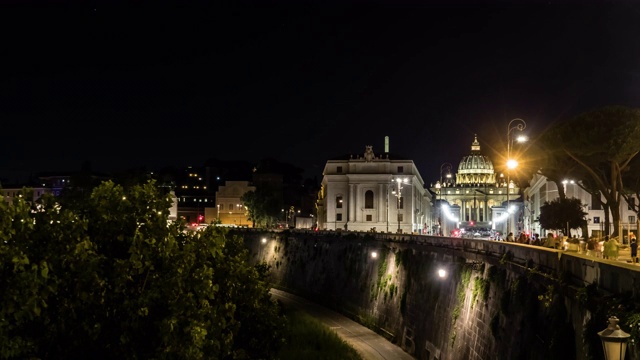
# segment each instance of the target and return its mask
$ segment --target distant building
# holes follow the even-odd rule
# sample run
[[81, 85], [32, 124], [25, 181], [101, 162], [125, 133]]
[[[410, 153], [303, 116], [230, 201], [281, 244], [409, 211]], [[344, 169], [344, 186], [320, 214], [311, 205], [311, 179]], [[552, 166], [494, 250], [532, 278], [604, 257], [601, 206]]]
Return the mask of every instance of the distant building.
[[[247, 210], [240, 198], [249, 191], [255, 191], [255, 187], [250, 185], [249, 181], [227, 181], [224, 185], [219, 187], [216, 193], [216, 207], [209, 210], [206, 216], [209, 222], [216, 222], [224, 225], [243, 226], [252, 227], [253, 225], [249, 219]], [[214, 213], [216, 217], [213, 218]]]
[[317, 218], [318, 228], [322, 230], [343, 230], [414, 233], [424, 232], [431, 210], [431, 194], [425, 189], [423, 180], [412, 160], [407, 159], [388, 153], [388, 146], [381, 155], [375, 155], [372, 146], [366, 146], [363, 155], [347, 156], [327, 161], [323, 173], [323, 177], [317, 201]]
[[72, 174], [64, 173], [55, 174], [51, 173], [43, 173], [37, 175], [35, 179], [24, 183], [16, 184], [0, 184], [0, 191], [5, 201], [12, 203], [13, 198], [20, 196], [24, 188], [28, 188], [32, 190], [32, 201], [37, 200], [45, 194], [51, 194], [55, 196], [59, 196], [64, 188], [72, 185]]
[[[440, 177], [436, 182], [431, 184], [430, 189], [435, 195], [435, 205], [432, 224], [431, 233], [450, 236], [455, 229], [460, 229], [463, 236], [465, 231], [487, 229], [496, 231], [503, 235], [508, 231], [516, 234], [520, 231], [526, 231], [523, 222], [519, 220], [522, 209], [522, 201], [519, 194], [520, 190], [512, 180], [507, 188], [507, 177], [502, 174], [497, 174], [490, 158], [482, 153], [478, 139], [475, 135], [469, 155], [462, 157], [456, 172], [449, 163], [442, 164], [440, 171]], [[510, 217], [506, 211], [507, 189], [509, 194]]]

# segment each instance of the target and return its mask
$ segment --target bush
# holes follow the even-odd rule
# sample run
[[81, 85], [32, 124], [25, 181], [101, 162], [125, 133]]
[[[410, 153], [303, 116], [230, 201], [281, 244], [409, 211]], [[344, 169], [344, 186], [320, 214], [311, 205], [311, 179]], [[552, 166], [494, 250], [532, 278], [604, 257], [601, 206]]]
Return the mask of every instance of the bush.
[[263, 265], [254, 267], [247, 265], [248, 252], [240, 238], [228, 236], [226, 230], [212, 226], [201, 232], [185, 232], [182, 223], [168, 224], [170, 199], [160, 193], [154, 182], [125, 188], [106, 181], [94, 190], [81, 208], [61, 207], [54, 197], [46, 196], [35, 202], [26, 201], [27, 193], [10, 204], [0, 201], [0, 307], [0, 359], [21, 358], [60, 359], [64, 358], [179, 359], [269, 358], [278, 351], [283, 342], [284, 318], [279, 307], [269, 296], [270, 286], [265, 281], [269, 269]]

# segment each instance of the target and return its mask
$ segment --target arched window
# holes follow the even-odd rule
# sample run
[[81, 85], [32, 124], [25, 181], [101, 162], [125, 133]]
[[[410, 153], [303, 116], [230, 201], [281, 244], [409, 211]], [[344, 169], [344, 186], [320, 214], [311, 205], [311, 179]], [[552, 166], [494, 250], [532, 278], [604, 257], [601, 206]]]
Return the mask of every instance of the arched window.
[[373, 191], [369, 190], [368, 189], [365, 193], [365, 208], [368, 209], [373, 209], [374, 207], [374, 196]]

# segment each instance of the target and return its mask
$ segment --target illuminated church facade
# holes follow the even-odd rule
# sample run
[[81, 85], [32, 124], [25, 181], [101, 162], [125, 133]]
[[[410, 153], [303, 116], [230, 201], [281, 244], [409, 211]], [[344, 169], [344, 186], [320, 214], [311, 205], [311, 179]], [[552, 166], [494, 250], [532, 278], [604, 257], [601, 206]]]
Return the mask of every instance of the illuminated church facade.
[[[430, 191], [434, 194], [434, 218], [431, 229], [431, 233], [447, 236], [467, 233], [485, 230], [500, 233], [503, 237], [510, 232], [516, 233], [525, 231], [522, 207], [522, 200], [519, 196], [520, 189], [502, 173], [496, 173], [491, 159], [481, 152], [481, 148], [476, 136], [474, 136], [469, 155], [464, 156], [460, 162], [455, 173], [451, 164], [445, 163], [440, 167], [440, 179], [430, 185]], [[509, 203], [510, 217], [507, 211], [507, 201]]]

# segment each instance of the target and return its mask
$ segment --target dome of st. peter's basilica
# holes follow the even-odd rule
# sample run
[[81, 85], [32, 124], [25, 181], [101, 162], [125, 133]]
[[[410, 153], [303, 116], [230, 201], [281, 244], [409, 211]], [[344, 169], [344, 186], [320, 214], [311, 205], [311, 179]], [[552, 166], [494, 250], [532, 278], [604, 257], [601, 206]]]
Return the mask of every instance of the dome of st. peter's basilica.
[[463, 186], [496, 185], [496, 176], [492, 162], [489, 157], [488, 157], [480, 153], [480, 145], [477, 139], [477, 135], [474, 135], [474, 140], [471, 146], [471, 151], [470, 155], [464, 156], [460, 162], [456, 176], [456, 186]]

